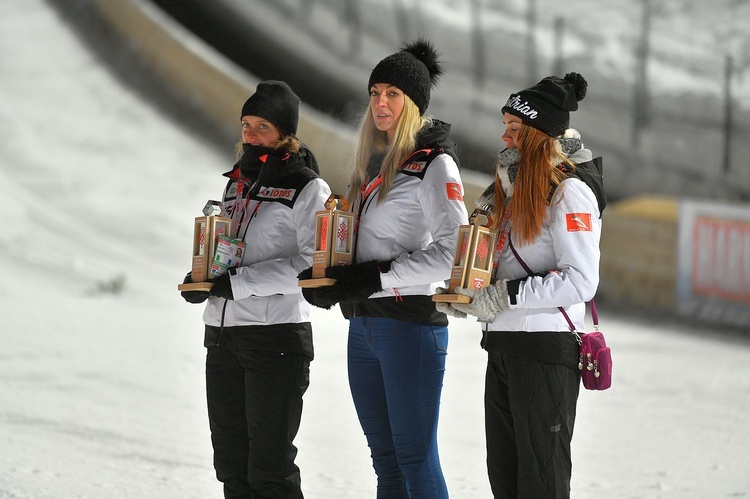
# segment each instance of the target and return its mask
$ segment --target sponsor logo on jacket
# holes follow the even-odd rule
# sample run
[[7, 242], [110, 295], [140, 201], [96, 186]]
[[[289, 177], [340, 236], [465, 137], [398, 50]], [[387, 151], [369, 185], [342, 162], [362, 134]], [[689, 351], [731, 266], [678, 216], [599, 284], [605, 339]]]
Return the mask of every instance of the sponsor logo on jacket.
[[425, 168], [427, 164], [425, 161], [419, 161], [417, 162], [411, 162], [403, 166], [401, 169], [407, 171], [411, 172], [418, 173], [422, 172]]
[[567, 232], [587, 231], [592, 231], [591, 218], [591, 213], [567, 213], [566, 216]]
[[261, 187], [257, 197], [269, 199], [282, 199], [291, 201], [295, 195], [296, 189], [292, 189], [272, 187]]
[[457, 200], [462, 201], [463, 199], [462, 186], [458, 183], [451, 182], [447, 182], [446, 185], [447, 197], [451, 200]]

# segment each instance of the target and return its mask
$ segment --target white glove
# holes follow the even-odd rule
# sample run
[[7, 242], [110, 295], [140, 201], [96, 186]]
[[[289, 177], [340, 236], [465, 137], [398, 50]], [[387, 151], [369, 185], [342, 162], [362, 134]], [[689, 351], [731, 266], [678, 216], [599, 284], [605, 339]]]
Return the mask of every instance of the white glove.
[[[458, 310], [453, 307], [451, 303], [441, 302], [436, 302], [436, 308], [439, 312], [444, 313], [449, 316], [460, 318], [466, 318], [467, 314]], [[436, 294], [442, 294], [448, 291], [446, 288], [438, 287], [436, 290]]]
[[477, 317], [482, 321], [489, 322], [493, 320], [498, 313], [510, 309], [507, 287], [507, 281], [503, 280], [497, 282], [493, 285], [478, 289], [456, 288], [455, 293], [470, 297], [473, 300], [468, 304], [454, 303], [453, 307], [460, 311]]

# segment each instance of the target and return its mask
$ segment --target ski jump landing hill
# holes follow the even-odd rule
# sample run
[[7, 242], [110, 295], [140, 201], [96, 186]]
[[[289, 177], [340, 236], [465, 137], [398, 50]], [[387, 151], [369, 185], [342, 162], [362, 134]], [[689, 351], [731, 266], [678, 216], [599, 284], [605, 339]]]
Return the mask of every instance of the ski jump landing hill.
[[[715, 203], [696, 203], [670, 198], [643, 197], [610, 204], [605, 212], [602, 239], [601, 283], [599, 297], [606, 302], [629, 304], [665, 312], [676, 312], [743, 327], [750, 325], [750, 209], [746, 206], [722, 206]], [[209, 120], [229, 134], [237, 128], [237, 107], [253, 92], [260, 80], [221, 55], [150, 2], [143, 0], [87, 0], [105, 22], [139, 53], [154, 73], [177, 95], [198, 107]], [[302, 103], [298, 133], [315, 153], [321, 166], [321, 172], [335, 193], [344, 193], [349, 175], [351, 153], [354, 149], [354, 129]], [[491, 180], [489, 176], [464, 169], [462, 173], [465, 189], [465, 201], [470, 212], [474, 201]]]

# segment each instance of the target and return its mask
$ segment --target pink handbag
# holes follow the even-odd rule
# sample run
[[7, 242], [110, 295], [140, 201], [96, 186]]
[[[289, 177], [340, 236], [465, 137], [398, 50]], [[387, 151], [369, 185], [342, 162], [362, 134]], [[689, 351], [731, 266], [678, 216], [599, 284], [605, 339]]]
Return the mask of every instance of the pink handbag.
[[560, 308], [567, 320], [572, 332], [576, 335], [580, 348], [578, 367], [581, 371], [583, 384], [586, 389], [593, 390], [605, 390], [610, 388], [612, 379], [612, 365], [611, 350], [607, 345], [603, 334], [598, 330], [598, 317], [594, 300], [590, 301], [595, 331], [591, 333], [578, 333], [564, 310]]

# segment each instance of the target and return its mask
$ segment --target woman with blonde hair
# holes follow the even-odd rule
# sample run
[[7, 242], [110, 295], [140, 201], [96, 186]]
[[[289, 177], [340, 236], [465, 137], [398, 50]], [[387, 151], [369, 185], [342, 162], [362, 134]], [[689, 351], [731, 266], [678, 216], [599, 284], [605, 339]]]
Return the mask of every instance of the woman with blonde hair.
[[505, 129], [502, 139], [507, 147], [499, 156], [495, 180], [476, 204], [493, 213], [499, 240], [494, 253], [494, 283], [479, 290], [459, 288], [455, 292], [471, 297], [471, 304], [440, 305], [447, 314], [458, 316], [475, 315], [483, 324], [483, 347], [489, 353], [485, 382], [485, 420], [488, 472], [494, 498], [566, 498], [570, 496], [571, 458], [570, 450], [579, 388], [578, 347], [576, 336], [570, 332], [568, 317], [579, 331], [584, 327], [585, 302], [593, 298], [599, 281], [600, 215], [606, 203], [599, 160], [583, 147], [578, 132], [569, 128], [569, 113], [577, 109], [587, 90], [586, 80], [578, 73], [569, 73], [563, 78], [547, 77], [534, 86], [511, 95], [503, 109]]
[[378, 483], [377, 498], [447, 499], [448, 495], [437, 450], [437, 422], [448, 341], [447, 316], [437, 310], [430, 297], [449, 278], [459, 225], [467, 222], [462, 185], [449, 124], [425, 117], [431, 88], [442, 73], [435, 50], [429, 42], [420, 39], [382, 60], [373, 70], [368, 85], [371, 103], [360, 124], [358, 147], [348, 193], [351, 209], [357, 216], [355, 264], [328, 268], [325, 275], [337, 280], [333, 286], [305, 291], [306, 298], [313, 304], [327, 309], [338, 302], [345, 317], [349, 319], [348, 360], [349, 382], [357, 413], [369, 445]]

